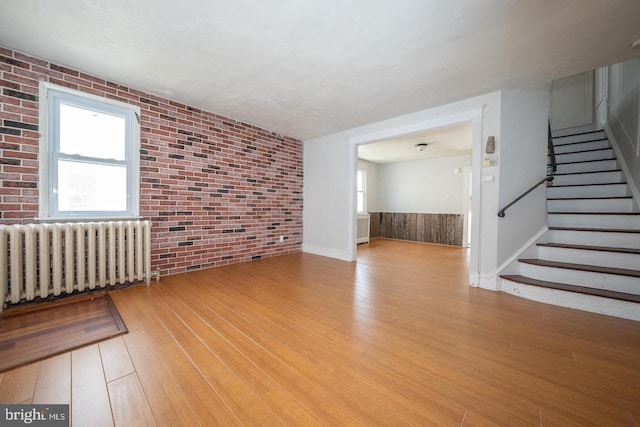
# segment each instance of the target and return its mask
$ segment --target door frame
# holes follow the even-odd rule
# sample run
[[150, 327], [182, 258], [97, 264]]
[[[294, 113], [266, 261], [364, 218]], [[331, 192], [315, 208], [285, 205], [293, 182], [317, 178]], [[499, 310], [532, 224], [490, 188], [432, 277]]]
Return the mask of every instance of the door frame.
[[470, 280], [474, 285], [473, 278], [479, 276], [479, 249], [480, 245], [481, 203], [482, 196], [480, 183], [482, 156], [482, 130], [483, 106], [481, 107], [440, 116], [429, 120], [416, 122], [401, 126], [394, 126], [378, 131], [363, 135], [349, 137], [349, 185], [352, 190], [348, 202], [349, 219], [348, 224], [348, 231], [351, 241], [348, 257], [351, 261], [355, 261], [357, 256], [357, 248], [356, 177], [358, 166], [358, 146], [394, 138], [411, 135], [450, 126], [468, 123], [472, 124], [472, 192], [474, 196], [472, 200], [472, 222], [470, 258]]

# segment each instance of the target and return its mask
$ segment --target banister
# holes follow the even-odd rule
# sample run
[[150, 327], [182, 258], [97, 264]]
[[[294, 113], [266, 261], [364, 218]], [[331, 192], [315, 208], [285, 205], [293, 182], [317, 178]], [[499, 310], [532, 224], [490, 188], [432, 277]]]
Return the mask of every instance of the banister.
[[555, 179], [554, 178], [553, 176], [547, 176], [524, 192], [510, 203], [501, 209], [500, 209], [498, 213], [498, 217], [505, 217], [505, 211], [532, 191], [540, 185], [545, 182], [551, 182]]
[[548, 122], [548, 153], [551, 159], [551, 168], [552, 170], [551, 175], [555, 174], [557, 170], [557, 166], [555, 152], [554, 148], [552, 135], [550, 126], [550, 122]]

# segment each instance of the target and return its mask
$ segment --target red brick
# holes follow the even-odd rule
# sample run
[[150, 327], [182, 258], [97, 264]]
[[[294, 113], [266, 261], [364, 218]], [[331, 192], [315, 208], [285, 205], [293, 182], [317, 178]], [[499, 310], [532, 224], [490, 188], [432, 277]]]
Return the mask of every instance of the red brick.
[[14, 54], [14, 58], [33, 64], [40, 65], [46, 67], [49, 65], [46, 61], [38, 59], [34, 57], [25, 55], [25, 54], [16, 51]]
[[[300, 142], [233, 119], [224, 117], [53, 64], [46, 65], [23, 54], [20, 60], [29, 64], [29, 68], [3, 67], [2, 80], [30, 87], [28, 94], [37, 94], [38, 80], [80, 85], [82, 91], [137, 105], [141, 108], [141, 144], [142, 148], [140, 212], [142, 216], [153, 220], [152, 239], [152, 263], [163, 275], [180, 273], [195, 268], [206, 268], [251, 260], [256, 254], [263, 258], [300, 251], [302, 230], [302, 154], [302, 146]], [[6, 210], [22, 216], [1, 218], [3, 223], [30, 222], [37, 214], [38, 188], [32, 188], [37, 182], [38, 132], [23, 131], [21, 136], [3, 135], [4, 144], [19, 144], [19, 149], [5, 148], [6, 158], [20, 159], [20, 165], [5, 165], [0, 171], [14, 179], [19, 173], [24, 181], [6, 180], [1, 184], [2, 202], [13, 207], [20, 205], [22, 211]], [[0, 95], [0, 101], [5, 111], [30, 117], [29, 122], [37, 124], [39, 103]], [[278, 235], [286, 235], [289, 239], [282, 244], [276, 241]], [[169, 231], [169, 227], [185, 227], [184, 231]], [[14, 52], [0, 51], [5, 56], [13, 58]], [[267, 229], [274, 223], [282, 224], [271, 230]], [[229, 193], [218, 193], [217, 189], [227, 189]], [[222, 230], [235, 230], [229, 234]], [[190, 241], [188, 246], [178, 246]], [[151, 102], [141, 102], [142, 98]]]
[[[25, 108], [23, 107], [10, 104], [6, 104], [3, 106], [3, 110], [7, 112], [17, 113], [18, 114], [27, 116], [38, 117], [39, 113], [37, 109], [29, 108]], [[3, 118], [8, 118], [4, 116], [3, 114]]]

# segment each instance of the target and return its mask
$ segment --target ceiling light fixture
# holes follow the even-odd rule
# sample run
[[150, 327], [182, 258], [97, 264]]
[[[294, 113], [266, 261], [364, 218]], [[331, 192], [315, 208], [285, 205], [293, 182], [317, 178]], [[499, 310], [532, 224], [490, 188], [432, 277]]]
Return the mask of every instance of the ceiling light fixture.
[[424, 149], [426, 149], [428, 145], [427, 143], [419, 143], [415, 145], [415, 148], [419, 151], [424, 151]]

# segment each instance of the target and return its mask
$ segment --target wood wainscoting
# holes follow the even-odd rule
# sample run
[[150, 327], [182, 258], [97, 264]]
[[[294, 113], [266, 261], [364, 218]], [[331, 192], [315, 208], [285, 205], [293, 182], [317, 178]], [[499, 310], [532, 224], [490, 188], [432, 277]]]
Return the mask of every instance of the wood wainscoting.
[[402, 240], [458, 246], [462, 246], [463, 236], [463, 214], [411, 213], [398, 213], [376, 212], [370, 214], [371, 238], [379, 237]]

